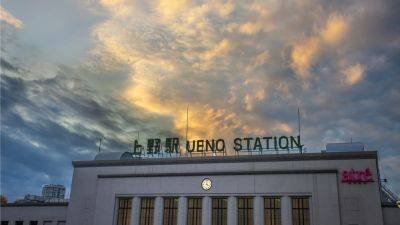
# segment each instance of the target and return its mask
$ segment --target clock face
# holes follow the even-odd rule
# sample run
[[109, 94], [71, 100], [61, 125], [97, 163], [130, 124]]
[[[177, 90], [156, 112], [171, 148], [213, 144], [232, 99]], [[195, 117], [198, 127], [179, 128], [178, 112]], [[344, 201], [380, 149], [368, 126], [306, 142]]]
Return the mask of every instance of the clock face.
[[201, 185], [204, 191], [205, 190], [209, 190], [212, 186], [212, 182], [209, 178], [205, 178], [202, 182]]

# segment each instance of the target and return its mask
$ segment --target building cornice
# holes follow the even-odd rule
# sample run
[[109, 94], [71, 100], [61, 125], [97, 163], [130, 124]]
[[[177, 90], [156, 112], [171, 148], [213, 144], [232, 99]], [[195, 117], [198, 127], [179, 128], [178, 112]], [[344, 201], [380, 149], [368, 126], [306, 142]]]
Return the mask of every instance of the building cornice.
[[68, 202], [63, 202], [45, 203], [39, 203], [33, 202], [31, 203], [12, 203], [2, 204], [1, 207], [29, 207], [33, 206], [38, 207], [56, 206], [68, 206]]
[[125, 178], [146, 177], [159, 177], [194, 176], [226, 176], [249, 175], [266, 175], [287, 174], [285, 175], [292, 174], [333, 174], [339, 172], [335, 169], [328, 169], [324, 170], [286, 170], [264, 171], [227, 171], [205, 172], [200, 172], [170, 173], [153, 173], [119, 174], [99, 174], [97, 178]]
[[121, 166], [157, 165], [189, 164], [221, 163], [232, 163], [255, 162], [265, 162], [288, 161], [302, 161], [325, 160], [340, 160], [363, 159], [377, 159], [377, 151], [358, 151], [356, 152], [333, 152], [311, 153], [305, 153], [301, 154], [297, 153], [289, 154], [250, 155], [242, 156], [217, 156], [195, 157], [165, 158], [143, 158], [124, 160], [101, 160], [79, 161], [73, 161], [72, 164], [74, 168], [85, 167], [98, 167]]

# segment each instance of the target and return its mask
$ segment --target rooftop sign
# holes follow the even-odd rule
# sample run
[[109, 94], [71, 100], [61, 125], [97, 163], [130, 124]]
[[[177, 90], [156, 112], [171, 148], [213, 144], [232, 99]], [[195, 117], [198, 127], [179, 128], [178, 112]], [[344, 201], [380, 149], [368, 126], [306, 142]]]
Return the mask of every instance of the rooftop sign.
[[[215, 155], [220, 154], [225, 155], [226, 153], [228, 144], [232, 145], [235, 153], [246, 152], [250, 153], [257, 152], [261, 153], [271, 151], [277, 152], [280, 151], [288, 151], [296, 149], [302, 152], [303, 147], [300, 136], [270, 136], [266, 137], [251, 137], [235, 138], [230, 142], [225, 141], [224, 139], [211, 139], [187, 140], [184, 147], [185, 152], [191, 155], [194, 154], [200, 154], [204, 155], [211, 154]], [[181, 154], [182, 148], [180, 139], [176, 137], [174, 138], [166, 138], [163, 141], [159, 138], [155, 138], [147, 139], [146, 146], [137, 140], [134, 141], [133, 151], [133, 155], [139, 156], [146, 155], [173, 154]]]
[[358, 183], [364, 183], [373, 182], [372, 174], [369, 168], [367, 168], [363, 170], [353, 170], [355, 169], [346, 170], [342, 171], [342, 183], [347, 183], [351, 184]]

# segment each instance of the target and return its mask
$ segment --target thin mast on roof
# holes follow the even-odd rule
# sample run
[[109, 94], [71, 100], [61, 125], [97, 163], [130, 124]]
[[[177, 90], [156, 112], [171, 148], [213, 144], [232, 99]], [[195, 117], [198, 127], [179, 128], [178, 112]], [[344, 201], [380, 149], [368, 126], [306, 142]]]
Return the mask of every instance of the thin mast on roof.
[[300, 110], [298, 106], [298, 116], [297, 114], [298, 118], [298, 134], [300, 137], [301, 133], [301, 127], [300, 114]]
[[98, 152], [101, 152], [101, 148], [102, 140], [103, 138], [106, 139], [103, 137], [100, 137], [99, 139], [99, 143]]
[[[297, 112], [298, 116], [297, 114], [298, 118], [298, 134], [301, 139], [301, 118], [300, 113], [300, 109], [298, 106], [298, 114]], [[303, 150], [301, 146], [300, 149], [300, 153], [303, 153]]]
[[187, 107], [187, 111], [186, 115], [187, 113], [186, 120], [187, 120], [186, 123], [187, 121], [186, 126], [186, 132], [185, 137], [187, 143], [188, 137], [188, 122], [189, 124], [188, 120], [189, 116], [188, 115], [188, 105]]

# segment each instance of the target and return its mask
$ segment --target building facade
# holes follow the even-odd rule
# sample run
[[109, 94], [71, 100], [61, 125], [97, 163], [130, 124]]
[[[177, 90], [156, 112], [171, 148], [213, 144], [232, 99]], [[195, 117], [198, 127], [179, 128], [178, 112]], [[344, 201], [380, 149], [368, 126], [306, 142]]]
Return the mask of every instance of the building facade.
[[10, 203], [1, 207], [1, 225], [65, 225], [66, 222], [68, 203]]
[[61, 200], [65, 198], [65, 193], [66, 189], [65, 186], [56, 184], [47, 184], [42, 187], [42, 195], [44, 199], [49, 200], [55, 199], [56, 200]]
[[362, 151], [358, 152], [318, 153], [271, 155], [233, 156], [150, 159], [109, 160], [105, 159], [89, 161], [73, 161], [74, 170], [70, 200], [66, 219], [68, 225], [265, 225], [383, 225], [383, 217], [381, 205], [379, 178], [376, 152]]

